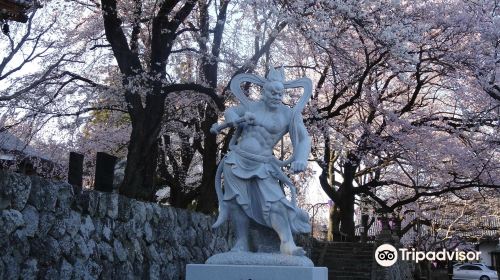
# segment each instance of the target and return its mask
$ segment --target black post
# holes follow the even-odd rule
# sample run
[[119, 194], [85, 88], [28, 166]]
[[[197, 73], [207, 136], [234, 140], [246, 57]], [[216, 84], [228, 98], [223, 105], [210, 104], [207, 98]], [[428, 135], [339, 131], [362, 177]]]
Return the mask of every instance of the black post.
[[102, 152], [98, 152], [96, 160], [96, 167], [94, 187], [96, 190], [104, 192], [112, 192], [113, 188], [114, 169], [117, 158]]
[[83, 173], [83, 169], [84, 155], [74, 152], [70, 152], [69, 162], [68, 175], [68, 183], [75, 186], [82, 187]]

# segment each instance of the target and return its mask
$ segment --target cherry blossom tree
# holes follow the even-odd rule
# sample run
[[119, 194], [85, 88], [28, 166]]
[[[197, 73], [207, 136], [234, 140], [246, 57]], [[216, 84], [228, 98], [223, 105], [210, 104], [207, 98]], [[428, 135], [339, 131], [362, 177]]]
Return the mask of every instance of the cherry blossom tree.
[[[0, 46], [1, 51], [0, 74], [0, 86], [1, 90], [0, 99], [0, 131], [8, 130], [20, 137], [28, 144], [33, 145], [40, 150], [45, 150], [54, 161], [64, 160], [63, 153], [55, 153], [66, 148], [62, 139], [67, 140], [72, 137], [74, 130], [68, 128], [82, 125], [86, 120], [85, 113], [104, 108], [98, 103], [91, 103], [94, 98], [94, 93], [106, 88], [97, 83], [88, 83], [88, 78], [84, 78], [77, 73], [87, 71], [92, 63], [84, 54], [86, 47], [74, 30], [80, 21], [70, 16], [74, 13], [83, 13], [84, 8], [71, 6], [65, 1], [45, 1], [40, 4], [35, 5], [27, 10], [27, 23], [8, 22], [10, 31], [1, 35]], [[65, 137], [62, 131], [68, 132]]]
[[[228, 82], [237, 73], [254, 72], [264, 75], [269, 66], [285, 65], [288, 80], [309, 75], [316, 83], [314, 96], [306, 110], [305, 122], [313, 139], [313, 153], [311, 159], [321, 166], [320, 185], [334, 203], [332, 231], [354, 238], [354, 213], [361, 196], [369, 198], [378, 212], [388, 215], [433, 199], [463, 192], [483, 192], [487, 189], [497, 190], [499, 185], [499, 113], [497, 73], [498, 24], [496, 3], [489, 1], [435, 1], [420, 3], [397, 1], [207, 1], [186, 1], [91, 0], [87, 1], [48, 1], [43, 14], [34, 9], [26, 25], [12, 25], [8, 40], [0, 43], [6, 54], [0, 65], [2, 119], [4, 127], [30, 128], [27, 135], [48, 123], [69, 133], [71, 146], [87, 154], [100, 150], [128, 158], [120, 193], [152, 201], [159, 185], [170, 186], [169, 203], [179, 207], [192, 207], [209, 214], [216, 209], [214, 178], [217, 161], [226, 151], [230, 133], [217, 137], [209, 133], [210, 126], [220, 118], [223, 109], [238, 102], [229, 93]], [[284, 102], [292, 106], [300, 92], [290, 91]], [[286, 142], [275, 149], [278, 156], [289, 155]], [[259, 90], [246, 86], [251, 95]], [[49, 5], [60, 6], [58, 10], [48, 9]], [[68, 16], [79, 13], [81, 18]]]
[[337, 229], [351, 239], [354, 235], [354, 212], [356, 196], [363, 194], [376, 201], [382, 212], [390, 213], [401, 206], [418, 200], [468, 188], [498, 188], [498, 146], [494, 144], [498, 138], [498, 115], [493, 104], [484, 93], [477, 97], [477, 91], [468, 92], [474, 79], [463, 80], [462, 65], [471, 46], [461, 41], [474, 35], [470, 28], [474, 21], [458, 24], [464, 17], [462, 3], [443, 3], [437, 2], [418, 4], [383, 1], [360, 2], [356, 1], [327, 1], [309, 5], [302, 3], [290, 4], [290, 11], [294, 18], [294, 25], [306, 42], [295, 40], [312, 55], [295, 62], [303, 69], [315, 74], [317, 78], [316, 91], [308, 120], [314, 139], [314, 157], [323, 169], [320, 179], [322, 187], [335, 204], [334, 215], [339, 215]]
[[[198, 200], [197, 209], [204, 212], [214, 211], [216, 204], [213, 183], [217, 159], [217, 138], [209, 132], [209, 128], [218, 118], [218, 112], [224, 109], [223, 97], [217, 91], [226, 88], [230, 76], [221, 81], [219, 74], [223, 69], [219, 66], [225, 59], [222, 55], [231, 54], [231, 49], [226, 47], [223, 42], [228, 7], [240, 8], [239, 4], [228, 1], [213, 2], [209, 1], [171, 1], [162, 3], [137, 1], [102, 1], [101, 8], [106, 38], [110, 45], [122, 77], [122, 90], [132, 128], [128, 149], [127, 162], [124, 181], [121, 188], [121, 192], [130, 196], [151, 199], [154, 192], [154, 180], [157, 167], [159, 138], [166, 144], [171, 132], [184, 139], [192, 139], [196, 136], [181, 135], [175, 130], [167, 131], [167, 135], [161, 136], [163, 118], [172, 119], [164, 113], [170, 106], [177, 107], [178, 99], [168, 97], [181, 92], [192, 92], [198, 94], [197, 100], [191, 101], [194, 114], [197, 123], [192, 125], [196, 134], [202, 134], [201, 140], [191, 141], [189, 145], [179, 146], [182, 151], [190, 154], [197, 149], [201, 156], [203, 170], [200, 188], [197, 195], [202, 198]], [[276, 36], [287, 24], [279, 21], [270, 29], [275, 31], [262, 45], [257, 46], [254, 53], [244, 58], [242, 64], [237, 64], [235, 59], [228, 64], [233, 73], [251, 71], [258, 60], [269, 48]], [[188, 171], [192, 156], [177, 158], [172, 154], [163, 158], [168, 160], [168, 166], [172, 164], [183, 167], [183, 173]], [[189, 77], [183, 76], [183, 69], [177, 66], [180, 62], [186, 68], [196, 68]], [[177, 122], [192, 123], [193, 116], [178, 117]], [[186, 161], [179, 165], [173, 161]], [[163, 171], [166, 177], [173, 178]]]

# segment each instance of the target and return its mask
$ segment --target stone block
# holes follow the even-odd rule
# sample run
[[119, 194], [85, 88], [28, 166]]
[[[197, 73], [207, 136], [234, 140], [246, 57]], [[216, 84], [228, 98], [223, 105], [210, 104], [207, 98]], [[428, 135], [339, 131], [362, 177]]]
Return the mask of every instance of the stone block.
[[118, 220], [124, 222], [128, 221], [130, 219], [131, 213], [131, 203], [133, 200], [128, 198], [124, 196], [119, 196], [118, 199]]
[[64, 280], [70, 280], [72, 276], [73, 272], [73, 266], [68, 262], [64, 259], [63, 259], [60, 266], [60, 270], [59, 279]]
[[153, 214], [151, 220], [151, 222], [156, 224], [157, 223], [159, 222], [161, 214], [161, 210], [163, 207], [157, 204], [153, 204], [152, 207]]
[[56, 219], [53, 213], [47, 212], [40, 212], [40, 217], [38, 231], [38, 235], [41, 236], [47, 236], [47, 235], [51, 229], [54, 224]]
[[73, 255], [72, 253], [75, 246], [75, 244], [72, 240], [72, 239], [69, 235], [65, 235], [60, 239], [59, 240], [59, 244], [61, 251], [64, 256], [68, 257]]
[[103, 225], [102, 230], [102, 236], [105, 241], [110, 242], [111, 242], [112, 238], [113, 238], [113, 234], [112, 229], [111, 227], [107, 225]]
[[135, 261], [141, 264], [143, 263], [144, 259], [144, 257], [141, 244], [138, 239], [134, 238], [132, 240], [131, 238], [129, 245], [128, 244], [129, 255], [131, 255], [135, 256]]
[[98, 264], [90, 260], [86, 260], [78, 259], [77, 260], [74, 265], [73, 275], [72, 278], [75, 279], [98, 279], [99, 276], [102, 270], [101, 266]]
[[30, 194], [31, 188], [31, 182], [30, 178], [23, 175], [0, 170], [0, 210], [10, 208], [15, 209], [20, 211], [24, 208], [28, 200]]
[[132, 218], [136, 224], [141, 225], [143, 225], [146, 221], [147, 215], [146, 204], [143, 202], [135, 200], [131, 200], [131, 210]]
[[64, 220], [56, 219], [54, 222], [54, 224], [49, 232], [49, 235], [59, 240], [60, 239], [65, 235], [66, 231], [66, 222], [65, 224]]
[[109, 193], [111, 194], [104, 194], [103, 197], [104, 198], [106, 199], [107, 209], [106, 214], [109, 218], [116, 219], [118, 216], [118, 205], [119, 195], [114, 193]]
[[57, 197], [57, 210], [63, 212], [70, 211], [74, 198], [74, 192], [73, 187], [69, 184], [65, 182], [59, 182], [54, 185], [54, 186], [57, 191], [56, 195]]
[[56, 208], [56, 205], [58, 197], [58, 188], [51, 182], [39, 177], [31, 177], [32, 179], [31, 191], [30, 193], [28, 202], [40, 211], [45, 211], [54, 212]]
[[94, 225], [90, 216], [86, 216], [82, 217], [82, 223], [80, 224], [79, 231], [81, 234], [85, 239], [89, 239], [91, 236], [91, 235], [95, 230], [95, 229]]
[[96, 215], [98, 211], [99, 198], [101, 194], [98, 192], [91, 190], [84, 190], [77, 195], [76, 194], [74, 201], [73, 200], [74, 209], [83, 214], [88, 214], [92, 216]]
[[20, 275], [20, 264], [14, 257], [10, 255], [6, 255], [1, 258], [1, 261], [3, 261], [5, 269], [4, 274], [2, 279], [9, 280], [15, 280], [19, 279]]
[[133, 267], [131, 263], [129, 262], [124, 262], [118, 265], [115, 265], [115, 279], [119, 279], [128, 280], [128, 279], [133, 280], [135, 279], [133, 272]]
[[58, 279], [59, 275], [59, 273], [57, 269], [53, 267], [42, 267], [39, 273], [40, 277], [37, 277], [37, 279], [50, 280], [54, 279]]
[[[28, 238], [25, 234], [25, 230], [18, 230], [13, 233], [8, 240], [9, 242], [7, 249], [8, 251], [12, 250], [12, 252], [16, 252], [16, 256], [22, 256], [23, 259], [27, 257], [30, 253], [31, 247], [31, 240], [28, 240]], [[0, 251], [0, 252], [7, 253], [4, 251]]]
[[186, 230], [189, 224], [189, 216], [187, 211], [183, 209], [175, 209], [177, 212], [178, 224], [184, 232], [184, 230]]
[[148, 222], [147, 221], [144, 225], [144, 237], [146, 241], [146, 242], [151, 243], [155, 241], [155, 234], [152, 228], [150, 223]]
[[25, 221], [29, 221], [24, 229], [25, 232], [24, 232], [26, 236], [31, 237], [35, 236], [36, 231], [37, 233], [38, 227], [38, 223], [40, 220], [40, 216], [36, 210], [36, 208], [30, 205], [27, 205], [24, 209], [22, 213], [23, 213], [23, 217]]
[[153, 208], [152, 204], [148, 203], [143, 204], [145, 205], [146, 221], [151, 221], [154, 215], [154, 211], [155, 212]]
[[87, 260], [90, 256], [92, 253], [91, 248], [89, 248], [89, 242], [84, 239], [81, 235], [77, 234], [76, 236], [75, 234], [74, 240], [77, 250], [76, 249], [77, 257], [82, 258], [85, 260]]
[[271, 279], [276, 280], [328, 280], [328, 271], [326, 267], [304, 267], [282, 266], [264, 266], [242, 265], [219, 265], [197, 264], [188, 264], [186, 268], [186, 280], [217, 280], [221, 279], [228, 280], [239, 280], [243, 279], [247, 280], [267, 280]]
[[24, 280], [26, 280], [37, 279], [36, 274], [37, 276], [38, 268], [38, 264], [37, 260], [33, 259], [28, 259], [23, 265], [20, 278]]
[[157, 263], [152, 263], [151, 265], [150, 263], [149, 270], [148, 279], [153, 280], [160, 280], [160, 265]]
[[113, 245], [114, 251], [118, 259], [122, 262], [126, 261], [127, 259], [127, 252], [123, 246], [121, 242], [116, 239], [115, 239], [113, 243]]
[[0, 279], [6, 279], [4, 278], [5, 270], [5, 266], [2, 260], [0, 258]]
[[66, 227], [66, 232], [72, 237], [74, 237], [78, 232], [80, 228], [81, 222], [81, 215], [80, 213], [75, 211], [71, 211], [69, 216], [68, 218], [64, 220]]
[[99, 279], [120, 279], [116, 277], [114, 270], [114, 266], [113, 262], [104, 260], [101, 260], [102, 269], [103, 269], [100, 276], [99, 275]]
[[101, 260], [108, 260], [111, 262], [115, 261], [114, 260], [113, 248], [107, 243], [105, 242], [101, 242], [97, 244], [97, 251], [99, 255]]
[[150, 260], [148, 261], [157, 263], [161, 261], [160, 256], [157, 251], [155, 246], [154, 245], [150, 245], [146, 251], [146, 257]]
[[0, 213], [0, 232], [3, 236], [7, 236], [13, 232], [18, 228], [25, 225], [25, 221], [22, 214], [19, 211], [15, 210], [2, 210]]

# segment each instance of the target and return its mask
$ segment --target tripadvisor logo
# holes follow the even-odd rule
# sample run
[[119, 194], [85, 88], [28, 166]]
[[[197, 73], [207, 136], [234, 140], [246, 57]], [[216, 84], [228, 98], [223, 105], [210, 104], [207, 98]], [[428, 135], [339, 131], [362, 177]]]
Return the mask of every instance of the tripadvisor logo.
[[387, 267], [391, 266], [395, 264], [398, 258], [398, 253], [395, 247], [389, 244], [382, 244], [376, 249], [375, 254], [375, 259], [378, 264], [382, 266]]
[[410, 249], [400, 248], [399, 251], [392, 245], [388, 244], [382, 244], [376, 249], [375, 254], [375, 259], [378, 264], [382, 266], [387, 267], [394, 265], [398, 259], [398, 254], [401, 260], [406, 261], [414, 261], [417, 263], [424, 260], [433, 261], [437, 260], [444, 261], [448, 260], [453, 261], [479, 261], [480, 256], [481, 252], [471, 251], [466, 252], [464, 251], [459, 251], [456, 249], [453, 251], [447, 251], [443, 249], [437, 252], [433, 251], [426, 252], [422, 251], [417, 251], [414, 249], [408, 250]]

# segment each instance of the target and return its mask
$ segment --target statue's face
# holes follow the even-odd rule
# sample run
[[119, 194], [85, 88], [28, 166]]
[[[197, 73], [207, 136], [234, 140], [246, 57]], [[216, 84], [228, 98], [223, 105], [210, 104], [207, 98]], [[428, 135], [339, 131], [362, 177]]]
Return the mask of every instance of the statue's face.
[[268, 107], [273, 109], [278, 107], [282, 103], [284, 87], [282, 83], [278, 82], [274, 81], [276, 82], [270, 82], [265, 84], [264, 87], [263, 96], [262, 94], [262, 99], [266, 105]]

